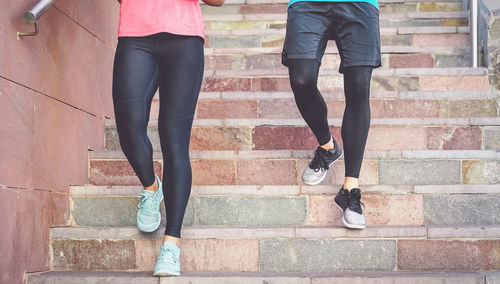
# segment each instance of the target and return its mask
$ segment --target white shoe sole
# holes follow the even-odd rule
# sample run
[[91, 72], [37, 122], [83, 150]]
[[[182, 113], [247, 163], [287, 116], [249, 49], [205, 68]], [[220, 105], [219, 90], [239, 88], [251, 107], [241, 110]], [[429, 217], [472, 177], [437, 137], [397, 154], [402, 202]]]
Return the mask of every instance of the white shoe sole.
[[[323, 175], [322, 175], [318, 181], [313, 182], [309, 182], [302, 180], [304, 184], [312, 186], [317, 185], [322, 182], [325, 178], [327, 174], [328, 170], [326, 171], [325, 171]], [[340, 156], [339, 154], [339, 157], [330, 163], [329, 166], [330, 167], [337, 161], [341, 158], [343, 154], [343, 150]]]
[[344, 212], [340, 206], [334, 201], [334, 203], [341, 212], [342, 218], [341, 218], [343, 223], [347, 228], [354, 229], [360, 229], [358, 230], [364, 229], [366, 228], [366, 224], [364, 225], [360, 225], [350, 224], [345, 220], [344, 216]]
[[[160, 221], [153, 229], [149, 230], [142, 230], [138, 227], [140, 226], [135, 226], [137, 227], [139, 231], [148, 233], [156, 231], [159, 227], [161, 223], [161, 214], [159, 211], [158, 213]], [[162, 203], [164, 199], [163, 196], [160, 202], [160, 207], [161, 205], [161, 201]], [[138, 219], [136, 222], [139, 223]]]
[[158, 277], [177, 276], [178, 276], [181, 274], [176, 272], [174, 273], [175, 272], [171, 272], [164, 270], [160, 270], [158, 271], [154, 273], [153, 272], [153, 276]]

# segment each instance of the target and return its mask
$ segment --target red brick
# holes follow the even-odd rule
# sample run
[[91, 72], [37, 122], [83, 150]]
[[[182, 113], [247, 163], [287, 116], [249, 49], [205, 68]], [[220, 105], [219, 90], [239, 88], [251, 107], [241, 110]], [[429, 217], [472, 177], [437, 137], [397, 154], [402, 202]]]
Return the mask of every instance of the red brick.
[[413, 46], [435, 46], [458, 47], [462, 47], [470, 45], [470, 39], [469, 35], [465, 34], [413, 34]]
[[190, 149], [195, 150], [252, 150], [251, 129], [249, 128], [239, 128], [217, 127], [195, 127], [191, 133]]
[[290, 82], [289, 81], [288, 77], [277, 77], [273, 78], [252, 78], [252, 91], [286, 91], [291, 92]]
[[258, 271], [258, 253], [259, 251], [258, 240], [192, 240], [182, 239], [181, 265], [183, 271], [204, 271], [208, 272], [213, 271], [235, 272], [248, 271]]
[[428, 149], [458, 150], [477, 150], [481, 149], [482, 141], [482, 133], [481, 128], [477, 127], [460, 127], [456, 128], [450, 127], [432, 127], [427, 129], [428, 141]]
[[[97, 185], [105, 185], [109, 186], [114, 185], [140, 185], [140, 181], [133, 170], [128, 161], [118, 160], [112, 160], [108, 161], [104, 160], [90, 160], [90, 175], [89, 180], [90, 184]], [[160, 163], [154, 161], [154, 165], [155, 173], [159, 176], [161, 176], [162, 171]]]
[[439, 102], [436, 100], [387, 100], [384, 104], [384, 113], [386, 117], [404, 117], [408, 118], [427, 117], [439, 117]]
[[425, 91], [486, 91], [490, 90], [489, 80], [487, 76], [420, 76], [420, 91]]
[[308, 127], [278, 126], [279, 127], [265, 126], [259, 126], [254, 128], [253, 133], [253, 142], [255, 150], [299, 149], [315, 149], [318, 144], [317, 140]]
[[368, 150], [422, 150], [426, 149], [427, 144], [426, 140], [427, 136], [425, 128], [417, 127], [370, 127], [366, 148]]
[[198, 102], [197, 114], [197, 118], [215, 119], [218, 118], [222, 119], [225, 118], [257, 118], [257, 102], [248, 100], [217, 100], [211, 101], [202, 100]]
[[237, 176], [236, 183], [240, 185], [292, 185], [296, 184], [296, 165], [294, 160], [243, 160], [237, 162]]
[[234, 91], [250, 91], [251, 87], [251, 78], [229, 78], [209, 77], [205, 77], [204, 81], [202, 85], [202, 92], [213, 92]]
[[500, 240], [461, 241], [455, 240], [451, 241], [445, 240], [400, 240], [398, 243], [398, 269], [403, 270], [496, 270], [500, 269]]
[[[366, 216], [368, 226], [381, 226], [385, 225], [410, 226], [423, 224], [423, 200], [422, 196], [416, 195], [377, 195], [363, 194], [362, 201], [365, 205], [363, 209]], [[322, 226], [341, 225], [340, 211], [333, 202], [333, 196], [327, 195], [321, 196], [310, 196], [309, 209], [309, 215], [308, 224]]]
[[434, 60], [430, 54], [391, 54], [389, 58], [390, 66], [392, 68], [430, 68], [434, 67]]
[[193, 185], [230, 185], [235, 184], [235, 177], [236, 171], [234, 162], [229, 160], [198, 160], [191, 163], [192, 167]]

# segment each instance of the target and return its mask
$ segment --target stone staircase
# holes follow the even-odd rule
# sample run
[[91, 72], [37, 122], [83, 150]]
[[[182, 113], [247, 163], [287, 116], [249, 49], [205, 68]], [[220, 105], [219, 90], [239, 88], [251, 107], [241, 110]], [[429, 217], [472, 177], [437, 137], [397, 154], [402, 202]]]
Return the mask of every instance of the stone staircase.
[[[90, 153], [89, 185], [71, 187], [71, 226], [51, 229], [51, 272], [29, 275], [28, 283], [393, 283], [500, 283], [500, 243], [500, 126], [498, 92], [490, 87], [486, 69], [470, 67], [470, 44], [467, 17], [460, 1], [380, 0], [383, 68], [374, 71], [372, 83], [372, 122], [361, 177], [368, 228], [362, 231], [348, 230], [341, 226], [340, 214], [331, 201], [342, 183], [344, 172], [343, 160], [337, 162], [321, 185], [312, 187], [301, 184], [300, 174], [312, 156], [316, 141], [296, 109], [285, 69], [279, 61], [285, 30], [287, 3], [281, 0], [228, 1], [222, 8], [203, 7], [207, 30], [205, 78], [200, 96], [191, 144], [193, 187], [184, 222], [181, 259], [183, 276], [158, 279], [151, 276], [161, 242], [163, 224], [157, 232], [145, 235], [134, 227], [140, 186], [138, 180], [121, 152], [114, 122], [106, 121], [106, 151]], [[337, 71], [339, 60], [335, 44], [330, 44], [324, 57], [319, 82], [328, 106], [333, 135], [341, 142], [340, 125], [344, 107], [341, 75]], [[156, 126], [158, 102], [155, 98], [149, 132], [155, 151], [155, 169], [160, 175], [162, 163]]]

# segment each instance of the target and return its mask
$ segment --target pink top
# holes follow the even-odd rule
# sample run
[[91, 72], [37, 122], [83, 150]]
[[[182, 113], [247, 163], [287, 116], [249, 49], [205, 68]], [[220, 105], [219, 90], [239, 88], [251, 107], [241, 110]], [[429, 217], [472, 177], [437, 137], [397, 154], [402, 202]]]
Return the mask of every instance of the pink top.
[[165, 32], [181, 35], [188, 35], [204, 37], [204, 24], [200, 6], [198, 0], [121, 0], [120, 16], [118, 37], [125, 36], [135, 37], [152, 35], [156, 33]]

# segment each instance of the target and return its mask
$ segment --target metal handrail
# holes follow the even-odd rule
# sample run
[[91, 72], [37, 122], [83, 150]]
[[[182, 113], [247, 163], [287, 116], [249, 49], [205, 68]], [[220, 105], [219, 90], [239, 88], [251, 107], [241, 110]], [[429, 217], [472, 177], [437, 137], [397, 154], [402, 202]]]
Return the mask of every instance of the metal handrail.
[[33, 32], [18, 32], [17, 34], [18, 40], [20, 37], [27, 36], [33, 36], [37, 35], [39, 31], [38, 24], [38, 20], [44, 13], [55, 1], [56, 0], [40, 0], [33, 8], [23, 14], [23, 18], [26, 24], [35, 26], [35, 31]]
[[472, 41], [472, 66], [474, 67], [478, 67], [478, 0], [469, 0], [471, 1], [469, 9], [470, 11], [470, 25]]

